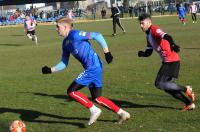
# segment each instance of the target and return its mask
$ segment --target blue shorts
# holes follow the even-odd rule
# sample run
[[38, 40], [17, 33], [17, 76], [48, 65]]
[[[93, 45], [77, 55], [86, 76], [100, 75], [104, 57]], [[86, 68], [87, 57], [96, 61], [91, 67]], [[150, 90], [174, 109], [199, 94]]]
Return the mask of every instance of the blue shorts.
[[185, 18], [185, 14], [179, 14], [179, 18], [182, 19], [180, 18]]
[[79, 75], [75, 80], [75, 82], [81, 85], [88, 86], [86, 87], [91, 87], [102, 88], [102, 68], [100, 67], [93, 67], [95, 68], [91, 68], [87, 69], [80, 74]]

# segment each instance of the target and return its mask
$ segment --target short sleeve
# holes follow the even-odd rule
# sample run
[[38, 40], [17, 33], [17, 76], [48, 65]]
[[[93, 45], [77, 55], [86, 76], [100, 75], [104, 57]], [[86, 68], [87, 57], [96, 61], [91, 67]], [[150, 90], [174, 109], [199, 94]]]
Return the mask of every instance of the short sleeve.
[[151, 31], [152, 35], [155, 37], [163, 38], [166, 33], [160, 29], [160, 28], [156, 26], [152, 26]]

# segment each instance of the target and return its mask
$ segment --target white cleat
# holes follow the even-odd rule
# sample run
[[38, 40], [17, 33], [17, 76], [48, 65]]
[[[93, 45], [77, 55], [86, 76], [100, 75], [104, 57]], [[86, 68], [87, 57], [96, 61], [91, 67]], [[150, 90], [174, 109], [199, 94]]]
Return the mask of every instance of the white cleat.
[[101, 113], [102, 112], [101, 109], [97, 108], [94, 112], [91, 112], [90, 119], [88, 123], [88, 125], [91, 125], [97, 120]]
[[130, 114], [128, 112], [124, 111], [119, 115], [119, 119], [117, 123], [115, 124], [121, 124], [125, 121], [129, 119], [130, 119]]

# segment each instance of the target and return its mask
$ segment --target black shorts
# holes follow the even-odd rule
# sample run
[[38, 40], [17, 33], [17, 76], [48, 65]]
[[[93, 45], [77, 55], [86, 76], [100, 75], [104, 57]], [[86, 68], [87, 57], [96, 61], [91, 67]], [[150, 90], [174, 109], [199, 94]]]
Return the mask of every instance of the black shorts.
[[27, 31], [27, 34], [35, 35], [35, 30], [31, 30], [33, 31]]
[[157, 75], [162, 76], [166, 76], [174, 78], [178, 78], [180, 67], [180, 61], [176, 61], [178, 62], [163, 62], [161, 67], [160, 68], [160, 69]]

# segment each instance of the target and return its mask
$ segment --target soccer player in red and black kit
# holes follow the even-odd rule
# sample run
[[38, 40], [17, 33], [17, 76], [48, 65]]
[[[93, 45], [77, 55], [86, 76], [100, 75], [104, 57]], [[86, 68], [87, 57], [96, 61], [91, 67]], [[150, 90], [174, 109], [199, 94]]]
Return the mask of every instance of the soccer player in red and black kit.
[[182, 86], [175, 83], [175, 78], [179, 78], [178, 77], [180, 66], [180, 59], [178, 54], [176, 53], [180, 51], [180, 46], [176, 45], [171, 36], [160, 29], [159, 27], [152, 24], [151, 18], [149, 14], [144, 13], [139, 16], [138, 19], [141, 29], [146, 33], [147, 43], [147, 47], [145, 51], [139, 51], [138, 54], [139, 57], [147, 57], [151, 55], [153, 51], [153, 49], [159, 54], [162, 60], [162, 66], [161, 66], [156, 78], [155, 82], [155, 86], [160, 89], [171, 95], [175, 98], [181, 101], [185, 104], [183, 111], [186, 111], [191, 110], [195, 108], [195, 103], [194, 105], [195, 98], [194, 94], [192, 91], [192, 87], [190, 86]]

